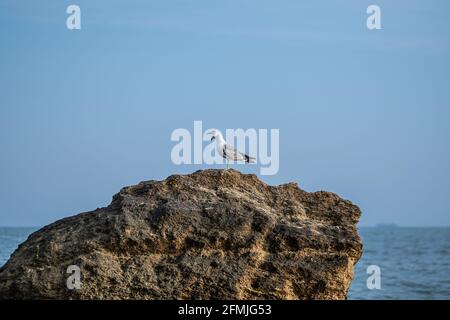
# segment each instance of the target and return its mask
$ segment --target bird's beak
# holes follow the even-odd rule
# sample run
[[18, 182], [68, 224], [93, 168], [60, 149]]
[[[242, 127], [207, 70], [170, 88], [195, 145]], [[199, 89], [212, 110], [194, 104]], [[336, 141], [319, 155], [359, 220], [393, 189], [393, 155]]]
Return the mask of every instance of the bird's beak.
[[211, 141], [215, 140], [215, 136], [212, 136], [211, 139]]

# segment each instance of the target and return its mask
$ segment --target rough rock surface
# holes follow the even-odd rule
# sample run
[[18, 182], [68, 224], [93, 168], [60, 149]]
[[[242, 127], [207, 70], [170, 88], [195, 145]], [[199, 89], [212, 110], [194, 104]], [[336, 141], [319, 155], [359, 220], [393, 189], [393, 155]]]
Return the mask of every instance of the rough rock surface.
[[[327, 192], [306, 193], [294, 183], [271, 187], [252, 175], [246, 175], [234, 170], [206, 170], [187, 175], [173, 175], [162, 181], [147, 181], [122, 189], [107, 207], [63, 219], [49, 225], [32, 234], [13, 254], [9, 261], [0, 269], [0, 298], [15, 299], [198, 299], [345, 299], [353, 276], [353, 267], [362, 254], [362, 245], [355, 226], [360, 216], [358, 207], [334, 194]], [[81, 289], [69, 290], [66, 285], [68, 265], [78, 265], [81, 271]]]

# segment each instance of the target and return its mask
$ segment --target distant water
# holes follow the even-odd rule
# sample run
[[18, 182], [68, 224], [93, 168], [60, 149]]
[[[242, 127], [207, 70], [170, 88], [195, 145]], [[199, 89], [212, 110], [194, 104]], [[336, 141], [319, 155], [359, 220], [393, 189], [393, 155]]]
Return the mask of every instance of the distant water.
[[24, 242], [30, 234], [39, 228], [27, 227], [0, 227], [0, 266], [3, 266], [20, 243]]
[[[359, 232], [363, 242], [363, 254], [355, 269], [355, 276], [350, 289], [348, 299], [355, 299], [450, 299], [450, 228], [429, 228], [375, 227], [373, 228], [360, 228]], [[381, 289], [368, 290], [366, 283], [369, 276], [366, 272], [369, 265], [379, 265], [381, 273]]]
[[[363, 240], [364, 248], [362, 257], [355, 269], [355, 277], [349, 292], [349, 299], [450, 299], [450, 228], [419, 228], [381, 227], [379, 228], [360, 228], [359, 232]], [[0, 228], [0, 265], [3, 265], [21, 242], [25, 241], [29, 234], [33, 232], [38, 228]], [[380, 267], [381, 273], [381, 289], [369, 290], [366, 285], [367, 275], [366, 270], [369, 265], [376, 265]]]

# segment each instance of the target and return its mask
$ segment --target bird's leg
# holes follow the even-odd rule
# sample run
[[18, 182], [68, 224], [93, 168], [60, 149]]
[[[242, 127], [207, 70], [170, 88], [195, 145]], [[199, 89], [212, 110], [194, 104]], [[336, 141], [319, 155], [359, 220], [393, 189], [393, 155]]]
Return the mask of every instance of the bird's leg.
[[227, 163], [226, 170], [230, 169], [229, 168], [229, 161], [227, 158]]

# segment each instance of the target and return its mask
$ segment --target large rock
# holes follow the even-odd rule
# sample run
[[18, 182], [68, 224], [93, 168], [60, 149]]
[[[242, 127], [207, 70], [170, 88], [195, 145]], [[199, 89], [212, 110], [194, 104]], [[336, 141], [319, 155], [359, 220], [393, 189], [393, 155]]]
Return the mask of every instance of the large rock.
[[[355, 226], [360, 216], [358, 207], [334, 194], [327, 192], [306, 193], [294, 183], [277, 186], [270, 186], [262, 182], [254, 175], [245, 175], [233, 170], [206, 170], [187, 175], [174, 175], [163, 181], [148, 181], [124, 188], [114, 196], [111, 204], [107, 207], [60, 220], [35, 232], [15, 251], [10, 259], [0, 270], [0, 298], [99, 299], [345, 299], [353, 276], [353, 269], [362, 252], [362, 245]], [[81, 270], [81, 289], [68, 290], [66, 283], [68, 278], [67, 267], [76, 264]]]

